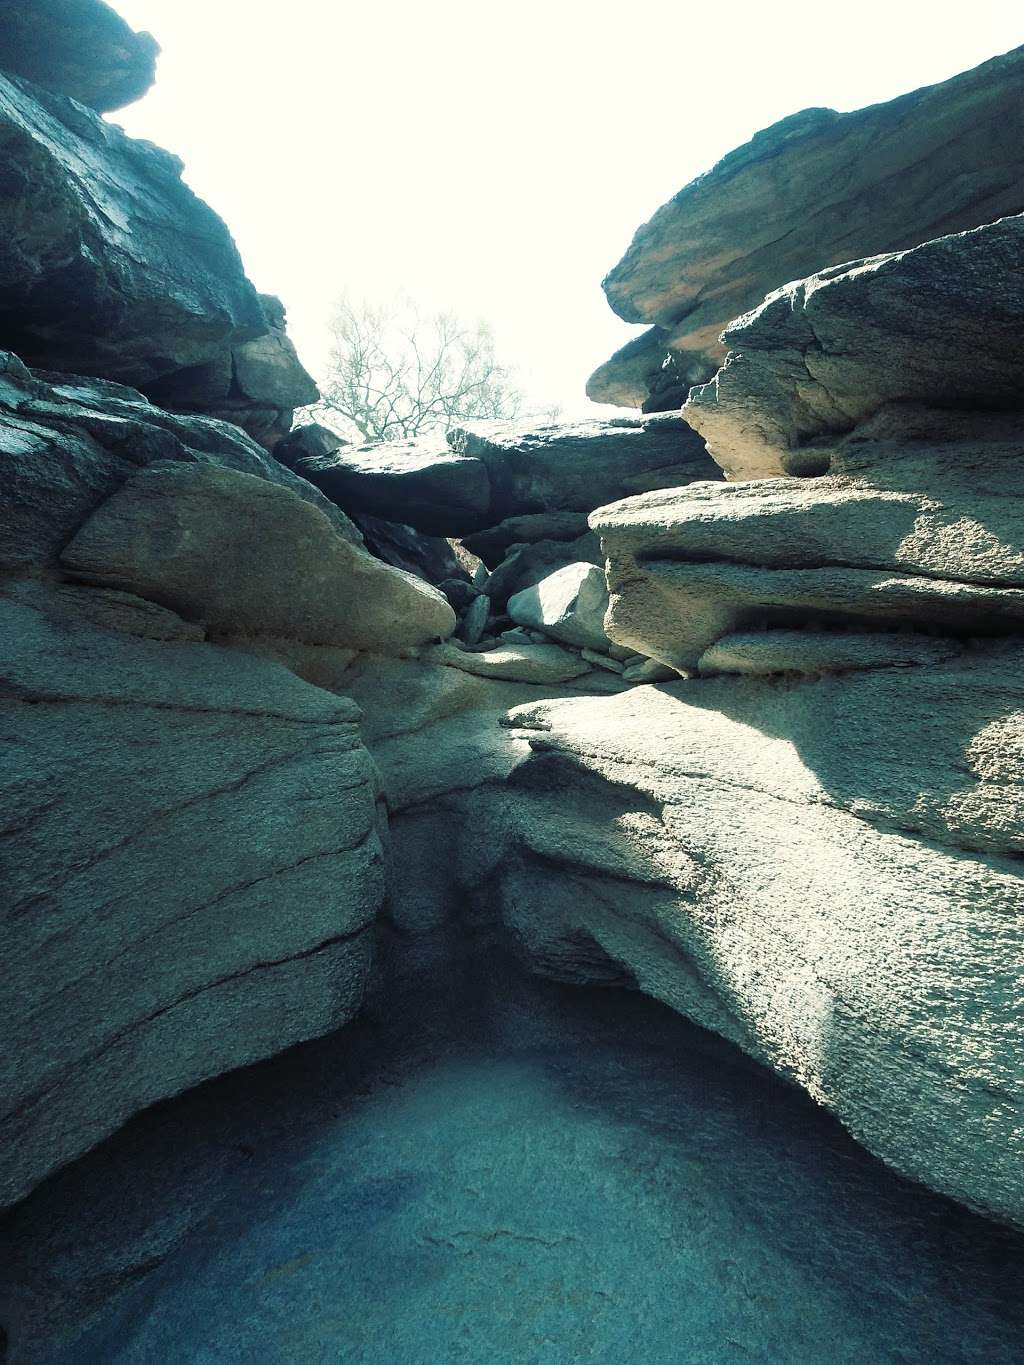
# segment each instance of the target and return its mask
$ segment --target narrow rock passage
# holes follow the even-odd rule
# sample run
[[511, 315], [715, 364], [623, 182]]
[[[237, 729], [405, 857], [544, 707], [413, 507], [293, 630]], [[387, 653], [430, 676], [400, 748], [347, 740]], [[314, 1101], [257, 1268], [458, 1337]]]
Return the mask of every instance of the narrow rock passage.
[[107, 1142], [44, 1184], [0, 1224], [0, 1321], [9, 1333], [11, 1365], [132, 1365], [351, 1362], [422, 1365], [438, 1362], [781, 1362], [1017, 1362], [1024, 1352], [1024, 1310], [1017, 1277], [1024, 1239], [898, 1178], [855, 1144], [820, 1108], [718, 1039], [635, 993], [561, 986], [523, 973], [484, 897], [471, 908], [438, 893], [436, 869], [448, 855], [438, 833], [452, 813], [426, 804], [394, 820], [395, 853], [410, 889], [381, 928], [380, 977], [363, 1017], [346, 1029], [149, 1109]]

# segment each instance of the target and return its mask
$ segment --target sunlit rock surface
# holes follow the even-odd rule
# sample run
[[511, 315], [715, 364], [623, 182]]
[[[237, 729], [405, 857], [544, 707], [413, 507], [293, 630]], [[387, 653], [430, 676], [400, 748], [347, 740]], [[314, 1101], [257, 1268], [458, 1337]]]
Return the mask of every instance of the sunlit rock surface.
[[654, 323], [663, 329], [625, 347], [592, 377], [587, 392], [594, 401], [636, 404], [649, 374], [657, 387], [655, 357], [658, 347], [690, 384], [709, 379], [725, 354], [718, 336], [726, 325], [784, 283], [857, 257], [901, 249], [1024, 210], [1024, 113], [1019, 96], [1024, 50], [1019, 48], [940, 84], [853, 113], [808, 108], [764, 130], [679, 192], [639, 229], [627, 253], [603, 282], [610, 305], [626, 321]]

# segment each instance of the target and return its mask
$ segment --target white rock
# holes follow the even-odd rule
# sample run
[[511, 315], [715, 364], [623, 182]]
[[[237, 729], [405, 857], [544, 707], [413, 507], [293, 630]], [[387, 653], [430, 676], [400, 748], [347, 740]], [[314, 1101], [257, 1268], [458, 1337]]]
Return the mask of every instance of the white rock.
[[590, 563], [581, 562], [568, 565], [511, 597], [508, 603], [508, 613], [517, 624], [542, 631], [547, 635], [564, 643], [592, 648], [606, 649], [608, 642], [603, 625], [608, 603], [607, 587], [603, 570]]

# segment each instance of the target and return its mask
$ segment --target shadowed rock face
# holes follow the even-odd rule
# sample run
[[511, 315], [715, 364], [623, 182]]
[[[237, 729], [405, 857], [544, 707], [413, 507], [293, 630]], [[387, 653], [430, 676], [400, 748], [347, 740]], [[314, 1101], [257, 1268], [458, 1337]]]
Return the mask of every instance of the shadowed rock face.
[[347, 1022], [360, 1004], [370, 962], [369, 928], [384, 896], [376, 771], [360, 742], [358, 706], [330, 690], [360, 649], [393, 652], [450, 633], [456, 618], [440, 593], [367, 555], [345, 515], [233, 427], [212, 419], [166, 414], [129, 388], [100, 380], [33, 374], [8, 354], [0, 371], [0, 618], [3, 735], [0, 951], [6, 964], [0, 991], [0, 1203], [7, 1204], [150, 1102]]
[[237, 422], [269, 447], [290, 428], [293, 408], [315, 400], [317, 392], [284, 332], [284, 313], [278, 300], [257, 294], [247, 277], [226, 225], [182, 183], [180, 161], [149, 143], [136, 141], [74, 102], [23, 81], [0, 76], [0, 149], [6, 170], [0, 209], [0, 320], [5, 344], [34, 366], [107, 378], [142, 389], [167, 406], [215, 415]]
[[[763, 131], [682, 190], [638, 231], [627, 253], [603, 282], [611, 307], [627, 321], [654, 323], [664, 329], [662, 352], [697, 383], [707, 379], [725, 354], [718, 337], [725, 326], [783, 283], [857, 257], [897, 250], [1024, 210], [1024, 116], [1019, 95], [1024, 49], [1018, 49], [939, 85], [846, 115], [825, 109], [804, 110]], [[587, 389], [594, 401], [617, 402], [638, 397], [637, 341], [595, 373]], [[655, 348], [663, 339], [655, 334], [645, 344]]]
[[50, 91], [65, 95], [101, 113], [116, 110], [140, 98], [153, 84], [158, 45], [149, 33], [136, 33], [113, 9], [98, 0], [0, 0], [0, 69], [28, 79]]

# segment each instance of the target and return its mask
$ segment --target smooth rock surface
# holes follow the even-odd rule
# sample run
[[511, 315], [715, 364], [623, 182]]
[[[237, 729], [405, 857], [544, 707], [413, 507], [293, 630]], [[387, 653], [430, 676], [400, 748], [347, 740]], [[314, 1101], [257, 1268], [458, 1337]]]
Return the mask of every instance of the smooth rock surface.
[[160, 603], [213, 632], [279, 636], [310, 642], [391, 653], [450, 635], [456, 616], [443, 596], [421, 580], [377, 560], [337, 535], [328, 518], [292, 491], [245, 473], [210, 466], [157, 463], [129, 478], [88, 520], [60, 555], [63, 569], [81, 580], [134, 593]]
[[[830, 109], [805, 109], [764, 130], [684, 188], [638, 230], [627, 253], [603, 282], [611, 308], [627, 321], [653, 323], [665, 329], [663, 353], [698, 383], [709, 377], [725, 355], [718, 337], [728, 322], [755, 307], [769, 291], [843, 261], [913, 247], [924, 241], [1024, 211], [1024, 112], [1019, 97], [1024, 48], [1018, 48], [940, 84], [915, 91], [890, 102], [843, 114]], [[587, 390], [596, 401], [623, 401], [617, 387], [637, 384], [637, 352], [644, 351], [643, 364], [655, 369], [646, 352], [660, 344], [658, 335], [635, 341], [599, 370]]]
[[608, 643], [603, 624], [608, 605], [608, 592], [603, 569], [588, 563], [572, 563], [544, 578], [536, 584], [512, 596], [508, 602], [508, 614], [518, 625], [539, 631], [562, 643], [594, 649], [606, 648]]

